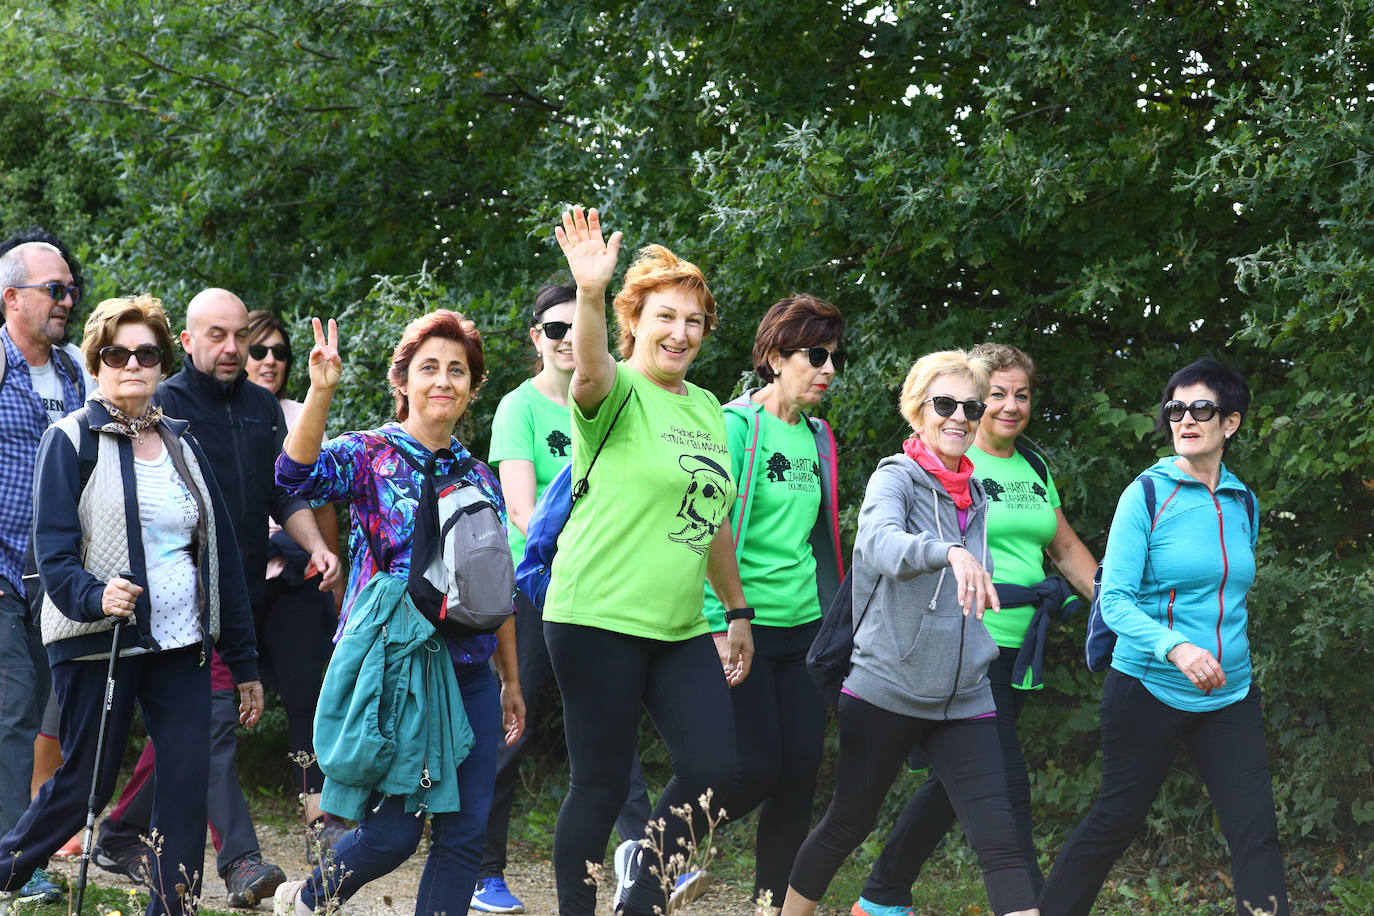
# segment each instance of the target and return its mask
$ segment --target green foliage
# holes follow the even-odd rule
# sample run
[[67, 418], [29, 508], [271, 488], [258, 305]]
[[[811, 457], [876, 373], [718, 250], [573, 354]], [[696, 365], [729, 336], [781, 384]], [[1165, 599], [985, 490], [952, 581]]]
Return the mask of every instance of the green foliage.
[[[724, 318], [695, 365], [694, 380], [723, 395], [739, 386], [759, 313], [790, 291], [819, 293], [846, 311], [851, 364], [827, 405], [845, 453], [842, 492], [849, 531], [868, 471], [905, 436], [894, 393], [919, 353], [994, 338], [1027, 348], [1043, 369], [1032, 434], [1046, 451], [1072, 524], [1097, 554], [1121, 488], [1162, 449], [1151, 433], [1154, 400], [1172, 370], [1210, 352], [1248, 374], [1256, 400], [1227, 462], [1258, 493], [1263, 514], [1260, 577], [1250, 598], [1256, 679], [1265, 693], [1282, 830], [1289, 848], [1305, 838], [1356, 849], [1370, 837], [1370, 731], [1360, 712], [1373, 698], [1370, 620], [1374, 370], [1370, 299], [1374, 228], [1374, 10], [1361, 3], [1213, 2], [1015, 4], [932, 0], [765, 3], [496, 2], [151, 4], [135, 0], [39, 5], [0, 0], [7, 71], [26, 75], [0, 89], [2, 186], [24, 213], [75, 239], [101, 294], [151, 288], [176, 306], [211, 282], [284, 314], [303, 345], [309, 314], [340, 315], [347, 368], [332, 427], [371, 425], [391, 414], [382, 370], [402, 326], [438, 304], [470, 313], [486, 336], [489, 383], [459, 434], [481, 454], [494, 404], [528, 372], [527, 311], [534, 289], [561, 269], [549, 227], [567, 202], [596, 203], [630, 248], [658, 240], [704, 265]], [[1052, 647], [1050, 689], [1028, 706], [1026, 734], [1041, 818], [1059, 834], [1086, 808], [1096, 786], [1096, 679], [1080, 672], [1073, 626]], [[1145, 842], [1194, 826], [1200, 852], [1221, 854], [1198, 782], [1182, 768], [1162, 797]]]

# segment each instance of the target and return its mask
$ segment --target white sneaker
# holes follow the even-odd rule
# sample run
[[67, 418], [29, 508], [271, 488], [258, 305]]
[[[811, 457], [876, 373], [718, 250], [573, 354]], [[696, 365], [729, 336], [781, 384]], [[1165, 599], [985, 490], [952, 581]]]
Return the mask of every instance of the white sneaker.
[[301, 898], [301, 893], [307, 882], [306, 878], [301, 880], [284, 882], [276, 888], [273, 898], [273, 910], [274, 916], [311, 916], [312, 910], [306, 906]]
[[635, 884], [640, 857], [641, 847], [639, 840], [626, 840], [617, 847], [613, 859], [616, 878], [616, 888], [614, 900], [614, 909], [617, 913], [622, 909], [629, 890]]

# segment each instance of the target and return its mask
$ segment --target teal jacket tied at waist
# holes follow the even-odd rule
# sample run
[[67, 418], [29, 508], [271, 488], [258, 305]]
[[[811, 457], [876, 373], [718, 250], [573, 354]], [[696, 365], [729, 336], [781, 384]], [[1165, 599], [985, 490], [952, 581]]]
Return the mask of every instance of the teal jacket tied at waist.
[[319, 765], [325, 776], [321, 805], [326, 812], [352, 820], [362, 820], [373, 793], [406, 796], [406, 812], [450, 813], [461, 809], [456, 772], [475, 742], [447, 647], [410, 600], [404, 578], [380, 572], [359, 592], [327, 670], [314, 721], [314, 738]]

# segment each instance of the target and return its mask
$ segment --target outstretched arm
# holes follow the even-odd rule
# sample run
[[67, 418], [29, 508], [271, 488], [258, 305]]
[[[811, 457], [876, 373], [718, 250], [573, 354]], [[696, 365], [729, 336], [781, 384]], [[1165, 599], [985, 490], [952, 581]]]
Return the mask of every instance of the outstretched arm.
[[571, 334], [575, 367], [569, 394], [586, 416], [594, 416], [612, 388], [615, 377], [615, 363], [608, 351], [608, 335], [605, 311], [605, 293], [616, 266], [622, 233], [613, 232], [608, 240], [603, 240], [598, 211], [593, 207], [585, 215], [581, 206], [563, 214], [561, 226], [555, 228], [555, 236], [564, 254], [577, 287], [577, 297]]
[[341, 377], [342, 364], [338, 349], [338, 333], [336, 321], [330, 318], [327, 338], [319, 318], [312, 318], [315, 344], [309, 355], [309, 372], [311, 383], [300, 414], [285, 439], [283, 450], [287, 457], [301, 464], [313, 464], [319, 456], [333, 393]]

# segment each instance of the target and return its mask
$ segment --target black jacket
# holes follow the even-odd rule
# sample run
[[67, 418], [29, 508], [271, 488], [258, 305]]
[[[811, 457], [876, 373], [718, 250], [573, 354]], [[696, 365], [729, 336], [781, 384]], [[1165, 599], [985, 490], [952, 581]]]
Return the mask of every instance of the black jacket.
[[182, 370], [160, 384], [156, 398], [167, 416], [188, 420], [192, 434], [204, 445], [208, 460], [228, 510], [242, 558], [242, 565], [251, 600], [256, 604], [263, 599], [268, 552], [268, 513], [279, 523], [309, 503], [294, 498], [275, 484], [275, 462], [282, 449], [287, 427], [277, 398], [268, 390], [248, 381], [243, 371], [227, 385], [198, 370], [187, 355]]

